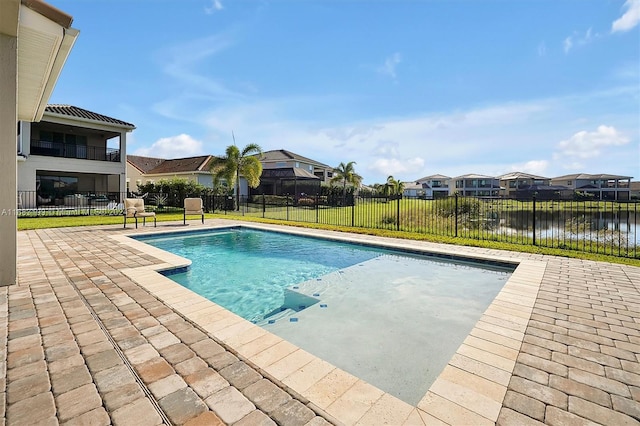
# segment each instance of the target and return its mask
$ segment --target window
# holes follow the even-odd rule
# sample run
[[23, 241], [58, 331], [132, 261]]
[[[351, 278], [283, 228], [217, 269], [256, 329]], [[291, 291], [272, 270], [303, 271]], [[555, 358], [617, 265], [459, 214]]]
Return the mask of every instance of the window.
[[313, 172], [313, 167], [312, 165], [308, 165], [308, 170], [311, 172]]
[[74, 194], [78, 192], [78, 178], [76, 177], [55, 175], [44, 175], [36, 174], [36, 182], [37, 194], [40, 198], [40, 200], [46, 199], [50, 202], [55, 199], [61, 199], [65, 196]]
[[295, 162], [295, 167], [298, 168], [300, 167], [300, 163], [299, 162]]
[[567, 186], [572, 186], [572, 181], [570, 180], [568, 181], [567, 182]]

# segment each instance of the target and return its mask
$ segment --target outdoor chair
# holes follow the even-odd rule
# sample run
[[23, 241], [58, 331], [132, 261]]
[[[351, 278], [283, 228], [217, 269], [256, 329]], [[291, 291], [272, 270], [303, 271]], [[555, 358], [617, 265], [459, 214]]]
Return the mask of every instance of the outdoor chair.
[[204, 213], [203, 202], [201, 198], [184, 198], [184, 205], [183, 224], [186, 225], [186, 219], [187, 215], [200, 215], [201, 217], [202, 224], [204, 224]]
[[138, 218], [143, 218], [143, 225], [146, 225], [146, 217], [153, 217], [154, 223], [154, 227], [156, 227], [156, 216], [155, 212], [145, 212], [144, 200], [140, 198], [136, 198], [132, 199], [125, 199], [124, 220], [124, 228], [126, 228], [127, 218], [134, 218], [135, 220], [136, 230], [138, 226]]

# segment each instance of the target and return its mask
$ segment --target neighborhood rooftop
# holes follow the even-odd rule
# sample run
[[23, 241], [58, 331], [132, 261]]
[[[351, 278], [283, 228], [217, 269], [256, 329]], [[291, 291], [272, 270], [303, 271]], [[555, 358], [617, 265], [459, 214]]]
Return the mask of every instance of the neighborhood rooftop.
[[113, 124], [128, 128], [135, 129], [135, 125], [124, 121], [74, 106], [68, 105], [50, 104], [45, 107], [45, 113], [50, 114], [78, 118], [97, 122]]
[[330, 168], [330, 166], [292, 152], [284, 149], [279, 150], [272, 150], [263, 152], [260, 157], [261, 161], [266, 162], [294, 160], [303, 162], [322, 167]]
[[172, 159], [163, 159], [131, 155], [127, 155], [127, 161], [141, 172], [147, 174], [161, 174], [187, 172], [209, 172], [209, 167], [211, 162], [214, 157], [209, 155]]

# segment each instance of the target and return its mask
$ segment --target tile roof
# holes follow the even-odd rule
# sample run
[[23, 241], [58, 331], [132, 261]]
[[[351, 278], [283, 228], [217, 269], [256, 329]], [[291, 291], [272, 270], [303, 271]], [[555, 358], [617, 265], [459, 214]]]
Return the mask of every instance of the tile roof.
[[631, 179], [631, 176], [624, 176], [608, 174], [590, 174], [580, 173], [578, 174], [570, 174], [556, 177], [552, 178], [553, 180], [564, 179], [581, 180], [585, 179], [589, 180], [612, 179]]
[[127, 162], [144, 174], [148, 173], [163, 162], [167, 160], [164, 159], [156, 158], [140, 156], [131, 155], [127, 155]]
[[421, 181], [430, 180], [446, 180], [451, 179], [451, 177], [439, 174], [435, 174], [435, 175], [426, 176], [421, 178], [417, 180], [417, 182]]
[[86, 120], [115, 125], [121, 127], [130, 128], [131, 130], [135, 129], [135, 125], [117, 119], [93, 112], [77, 107], [69, 105], [51, 104], [46, 106], [45, 110], [45, 114], [58, 115], [77, 118], [81, 118]]
[[157, 158], [128, 155], [127, 160], [130, 164], [145, 174], [163, 174], [174, 173], [197, 172], [209, 172], [209, 166], [214, 157], [209, 155], [172, 159], [161, 159]]
[[327, 165], [319, 162], [297, 154], [283, 149], [279, 150], [274, 150], [263, 152], [260, 158], [261, 162], [266, 162], [283, 161], [294, 160], [303, 162], [325, 168], [333, 169], [333, 167]]
[[477, 174], [467, 174], [459, 176], [452, 178], [455, 179], [496, 179], [496, 177], [492, 176]]
[[497, 177], [498, 179], [503, 180], [507, 180], [524, 178], [529, 179], [546, 180], [551, 179], [546, 177], [526, 173], [522, 172], [511, 172], [509, 173], [498, 176]]

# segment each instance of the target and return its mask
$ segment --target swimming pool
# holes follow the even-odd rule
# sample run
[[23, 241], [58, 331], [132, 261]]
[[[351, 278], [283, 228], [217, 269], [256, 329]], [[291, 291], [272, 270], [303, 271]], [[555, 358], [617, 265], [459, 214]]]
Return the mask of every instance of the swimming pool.
[[411, 404], [417, 403], [508, 279], [513, 268], [453, 261], [379, 248], [243, 228], [138, 237], [144, 242], [187, 258], [193, 262], [190, 269], [169, 275], [170, 278], [317, 356]]

